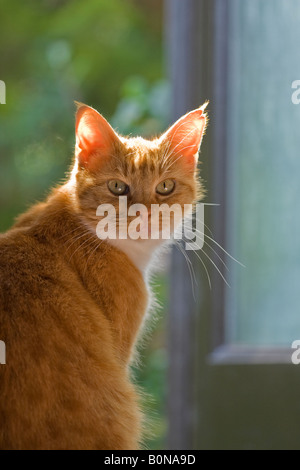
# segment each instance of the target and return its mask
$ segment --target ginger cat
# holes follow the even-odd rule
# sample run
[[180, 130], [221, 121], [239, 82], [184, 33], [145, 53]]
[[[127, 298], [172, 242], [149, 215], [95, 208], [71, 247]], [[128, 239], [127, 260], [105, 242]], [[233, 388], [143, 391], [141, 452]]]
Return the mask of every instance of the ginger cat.
[[163, 240], [100, 240], [95, 233], [99, 218], [95, 213], [100, 204], [112, 204], [118, 212], [119, 195], [127, 196], [128, 205], [140, 202], [147, 206], [150, 215], [151, 203], [183, 204], [194, 203], [199, 195], [200, 185], [196, 167], [197, 157], [206, 122], [204, 106], [185, 115], [160, 137], [149, 141], [142, 138], [126, 138], [118, 135], [99, 113], [86, 105], [79, 105], [76, 118], [76, 144], [74, 164], [68, 182], [54, 189], [46, 201], [38, 204], [19, 218], [11, 230], [0, 236], [0, 339], [6, 343], [6, 365], [0, 365], [0, 449], [124, 449], [139, 449], [142, 436], [142, 419], [137, 393], [130, 381], [129, 367], [138, 334], [149, 305], [149, 290], [147, 284], [147, 272], [154, 254]]

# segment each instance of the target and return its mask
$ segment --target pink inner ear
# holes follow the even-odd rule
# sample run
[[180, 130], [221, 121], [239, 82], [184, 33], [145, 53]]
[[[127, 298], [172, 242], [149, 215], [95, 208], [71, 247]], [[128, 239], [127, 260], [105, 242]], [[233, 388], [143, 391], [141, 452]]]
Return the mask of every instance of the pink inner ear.
[[206, 123], [206, 117], [201, 108], [187, 114], [181, 118], [166, 132], [165, 136], [170, 144], [170, 149], [173, 155], [179, 156], [182, 155], [186, 160], [188, 162], [196, 163], [198, 151], [200, 147]]
[[[111, 152], [114, 140], [116, 140], [117, 136], [107, 121], [94, 109], [84, 105], [78, 109], [76, 117], [76, 147], [75, 154], [79, 161], [80, 165], [91, 169], [97, 166], [97, 160], [101, 157], [109, 156]], [[98, 159], [94, 154], [97, 152]]]

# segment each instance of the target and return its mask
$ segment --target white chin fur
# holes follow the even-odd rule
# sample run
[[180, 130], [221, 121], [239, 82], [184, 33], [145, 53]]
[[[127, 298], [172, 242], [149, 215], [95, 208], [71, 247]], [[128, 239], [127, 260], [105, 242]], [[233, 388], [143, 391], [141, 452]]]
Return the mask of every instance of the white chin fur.
[[142, 273], [144, 275], [146, 274], [151, 266], [152, 261], [155, 259], [155, 253], [161, 246], [166, 244], [166, 240], [154, 240], [150, 239], [146, 240], [133, 240], [129, 238], [124, 240], [118, 239], [107, 239], [108, 242], [120, 250], [123, 251], [134, 264]]

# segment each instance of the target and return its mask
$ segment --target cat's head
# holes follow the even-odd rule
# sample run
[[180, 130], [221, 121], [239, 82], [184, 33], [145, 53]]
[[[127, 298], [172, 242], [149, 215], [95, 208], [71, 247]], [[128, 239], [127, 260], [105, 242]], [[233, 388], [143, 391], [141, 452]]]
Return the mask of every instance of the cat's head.
[[[101, 204], [103, 208], [113, 207], [116, 215], [116, 222], [119, 227], [126, 225], [126, 230], [135, 217], [129, 212], [125, 221], [124, 213], [120, 211], [120, 199], [126, 199], [128, 209], [137, 204], [142, 204], [147, 209], [146, 213], [140, 212], [140, 226], [136, 229], [145, 235], [145, 224], [150, 237], [151, 217], [152, 205], [166, 204], [170, 206], [177, 203], [183, 210], [184, 204], [194, 204], [202, 195], [201, 187], [197, 171], [197, 164], [198, 154], [206, 124], [205, 105], [187, 114], [181, 118], [161, 136], [152, 140], [146, 140], [140, 137], [126, 138], [117, 134], [106, 120], [94, 109], [85, 105], [80, 105], [77, 110], [76, 123], [76, 136], [75, 165], [72, 176], [76, 192], [76, 201], [77, 209], [84, 218], [87, 224], [95, 230], [100, 220], [108, 217], [108, 211], [96, 210]], [[152, 228], [154, 232], [162, 229], [162, 219], [161, 214], [156, 228], [152, 219]], [[175, 218], [171, 212], [171, 222]]]

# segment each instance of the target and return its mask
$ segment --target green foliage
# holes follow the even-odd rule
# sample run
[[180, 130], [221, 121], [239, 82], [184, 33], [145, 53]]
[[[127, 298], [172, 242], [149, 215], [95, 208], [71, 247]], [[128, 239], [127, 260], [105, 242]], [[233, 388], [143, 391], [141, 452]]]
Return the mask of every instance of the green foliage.
[[[130, 86], [130, 77], [136, 77], [150, 84], [163, 78], [161, 38], [156, 26], [161, 23], [161, 10], [153, 8], [150, 2], [138, 2], [118, 0], [88, 0], [84, 2], [77, 0], [30, 0], [24, 3], [14, 0], [8, 3], [0, 0], [1, 17], [0, 40], [1, 74], [0, 79], [6, 82], [7, 94], [6, 105], [0, 105], [0, 189], [0, 208], [3, 213], [0, 223], [0, 231], [6, 230], [10, 226], [15, 215], [23, 210], [35, 200], [44, 197], [45, 190], [62, 179], [72, 157], [74, 141], [73, 120], [75, 109], [74, 100], [82, 101], [96, 108], [108, 118], [121, 107], [120, 100], [129, 99], [126, 87]], [[154, 115], [152, 131], [156, 132], [159, 125]], [[139, 118], [140, 129], [145, 114]]]
[[130, 76], [124, 83], [121, 90], [121, 99], [113, 116], [111, 121], [114, 127], [122, 134], [127, 134], [132, 133], [137, 135], [152, 136], [162, 131], [167, 125], [169, 116], [168, 111], [170, 107], [169, 104], [170, 99], [169, 86], [167, 80], [160, 80], [151, 85], [147, 82], [145, 78], [141, 76]]

